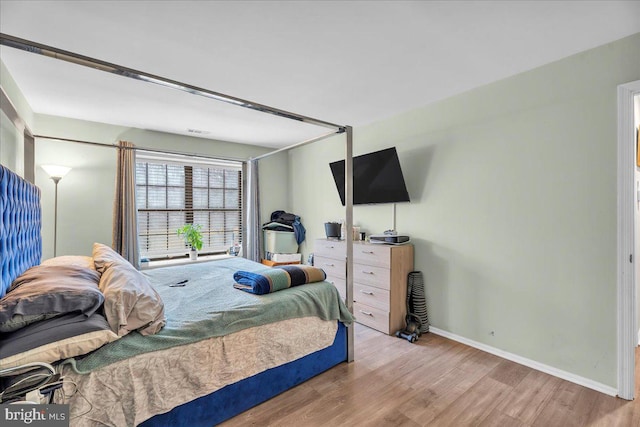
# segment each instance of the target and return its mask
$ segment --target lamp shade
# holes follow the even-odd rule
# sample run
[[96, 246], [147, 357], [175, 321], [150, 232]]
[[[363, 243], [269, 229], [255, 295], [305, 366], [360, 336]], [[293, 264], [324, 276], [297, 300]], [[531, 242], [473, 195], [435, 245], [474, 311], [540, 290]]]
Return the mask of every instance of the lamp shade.
[[63, 166], [55, 165], [43, 165], [41, 166], [50, 177], [62, 178], [63, 177], [71, 170], [71, 168]]

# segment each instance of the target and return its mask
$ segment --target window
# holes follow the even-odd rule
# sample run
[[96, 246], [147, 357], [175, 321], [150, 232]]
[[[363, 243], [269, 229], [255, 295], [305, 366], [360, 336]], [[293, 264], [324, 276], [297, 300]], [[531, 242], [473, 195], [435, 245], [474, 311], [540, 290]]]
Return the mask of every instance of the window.
[[208, 254], [223, 253], [231, 246], [242, 241], [242, 163], [238, 162], [138, 151], [136, 163], [136, 195], [138, 214], [138, 231], [141, 256], [153, 259], [187, 255], [188, 247], [176, 233], [177, 229], [188, 223], [201, 224], [203, 235], [203, 247], [200, 253]]

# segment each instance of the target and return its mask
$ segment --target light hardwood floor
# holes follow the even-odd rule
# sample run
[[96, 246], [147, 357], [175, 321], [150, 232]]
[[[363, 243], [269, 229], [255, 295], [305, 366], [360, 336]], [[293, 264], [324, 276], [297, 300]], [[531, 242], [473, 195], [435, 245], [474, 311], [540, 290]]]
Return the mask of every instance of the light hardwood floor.
[[[587, 426], [640, 426], [640, 399], [630, 402], [605, 395], [433, 334], [425, 334], [415, 344], [382, 334], [356, 323], [355, 362], [348, 364], [344, 363], [226, 422], [223, 426], [445, 426], [540, 426], [544, 427]], [[636, 395], [640, 397], [640, 368], [636, 366]]]

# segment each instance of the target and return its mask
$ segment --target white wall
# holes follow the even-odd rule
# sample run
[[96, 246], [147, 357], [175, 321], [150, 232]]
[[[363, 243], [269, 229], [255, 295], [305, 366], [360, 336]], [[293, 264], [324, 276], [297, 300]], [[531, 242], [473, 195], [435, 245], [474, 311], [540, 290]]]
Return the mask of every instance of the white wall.
[[[430, 320], [435, 327], [615, 388], [616, 379], [616, 85], [640, 79], [640, 33], [636, 35], [409, 112], [354, 130], [354, 151], [356, 155], [396, 145], [412, 202], [397, 206], [397, 231], [410, 234], [415, 248], [415, 269], [424, 272]], [[310, 239], [323, 237], [323, 221], [344, 217], [328, 164], [343, 157], [343, 137], [332, 140], [303, 147], [290, 152], [292, 208], [305, 217]], [[369, 232], [381, 232], [390, 227], [391, 205], [354, 207], [354, 222]], [[302, 246], [306, 253], [313, 250], [311, 243]]]
[[[90, 255], [93, 242], [101, 242], [110, 245], [116, 162], [116, 150], [112, 148], [36, 138], [36, 184], [42, 189], [43, 237], [43, 259], [53, 257], [54, 185], [39, 165], [46, 164], [58, 164], [71, 167], [71, 172], [60, 181], [58, 191], [58, 226], [57, 255], [82, 254]], [[35, 132], [40, 135], [82, 140], [107, 144], [112, 144], [119, 140], [127, 140], [139, 147], [155, 148], [199, 154], [245, 159], [270, 151], [266, 148], [143, 130], [45, 115], [36, 115]], [[288, 170], [286, 155], [277, 155], [261, 163], [261, 182], [263, 187], [286, 182]], [[263, 197], [263, 216], [277, 209], [288, 209], [288, 195], [286, 191], [272, 191], [267, 197]]]

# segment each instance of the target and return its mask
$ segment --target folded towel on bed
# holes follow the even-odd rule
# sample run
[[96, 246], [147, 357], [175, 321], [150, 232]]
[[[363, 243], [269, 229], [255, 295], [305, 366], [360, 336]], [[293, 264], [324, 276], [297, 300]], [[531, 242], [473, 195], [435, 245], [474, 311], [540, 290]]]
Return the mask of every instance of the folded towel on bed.
[[235, 282], [234, 287], [244, 291], [260, 295], [266, 294], [296, 286], [316, 282], [325, 281], [326, 275], [322, 269], [305, 265], [288, 265], [267, 269], [259, 272], [239, 271], [235, 272], [233, 276]]

